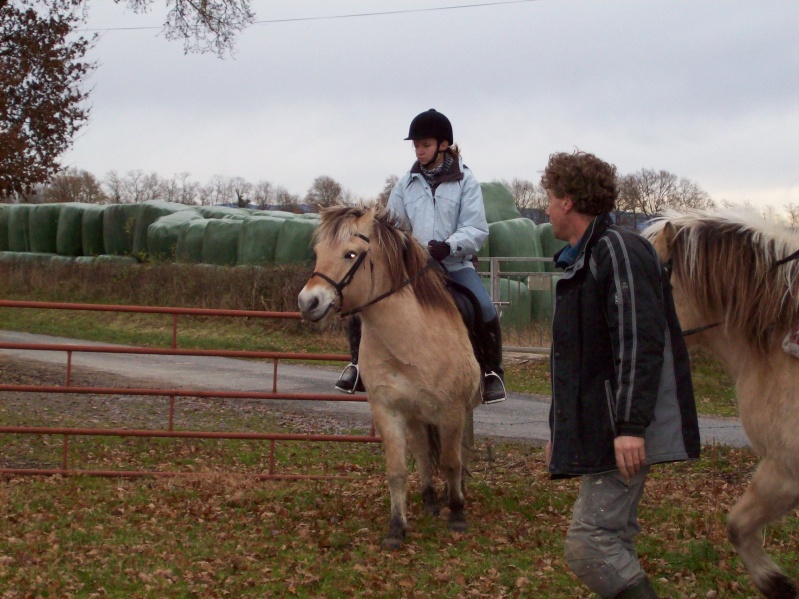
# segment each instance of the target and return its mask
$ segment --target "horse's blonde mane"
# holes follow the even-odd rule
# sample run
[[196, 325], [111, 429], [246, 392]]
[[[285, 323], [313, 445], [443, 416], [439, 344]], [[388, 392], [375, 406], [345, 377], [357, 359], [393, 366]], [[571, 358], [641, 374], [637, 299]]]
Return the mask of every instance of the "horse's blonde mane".
[[[335, 243], [343, 243], [357, 233], [365, 235], [384, 253], [388, 267], [388, 276], [392, 289], [402, 293], [407, 292], [412, 288], [420, 305], [452, 311], [456, 310], [455, 304], [445, 286], [443, 276], [438, 268], [430, 268], [418, 275], [411, 284], [403, 287], [404, 282], [424, 269], [430, 259], [428, 252], [414, 239], [406, 223], [394, 216], [381, 205], [365, 206], [350, 206], [338, 205], [323, 209], [321, 216], [321, 222], [315, 233], [315, 239], [318, 244], [322, 240]], [[371, 213], [371, 230], [365, 231], [359, 229], [359, 221]]]
[[722, 321], [727, 330], [739, 332], [750, 345], [764, 351], [771, 349], [775, 341], [780, 342], [787, 333], [794, 331], [799, 323], [799, 261], [794, 260], [780, 266], [775, 263], [799, 249], [799, 238], [789, 230], [748, 211], [696, 211], [683, 212], [669, 211], [654, 221], [643, 234], [651, 240], [670, 222], [676, 228], [677, 234], [672, 249], [673, 275], [690, 296], [689, 300], [700, 316], [708, 320]]

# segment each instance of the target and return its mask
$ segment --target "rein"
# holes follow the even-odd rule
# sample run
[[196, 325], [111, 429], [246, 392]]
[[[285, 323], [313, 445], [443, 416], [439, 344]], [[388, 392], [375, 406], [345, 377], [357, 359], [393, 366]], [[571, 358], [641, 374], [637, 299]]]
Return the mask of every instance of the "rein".
[[[399, 287], [382, 294], [362, 305], [342, 313], [340, 307], [343, 303], [343, 289], [352, 282], [356, 272], [363, 262], [368, 252], [368, 249], [359, 255], [351, 267], [340, 281], [335, 281], [323, 273], [315, 271], [311, 274], [311, 278], [318, 276], [331, 285], [334, 289], [339, 300], [337, 311], [342, 318], [358, 313], [396, 293], [408, 285], [413, 283], [416, 279], [432, 267], [436, 262], [431, 259], [425, 267], [418, 271], [412, 276], [404, 280]], [[359, 233], [353, 234], [370, 244], [370, 238]], [[332, 302], [327, 310], [334, 306]]]
[[425, 267], [418, 271], [411, 277], [404, 280], [400, 286], [377, 297], [362, 305], [340, 314], [340, 317], [343, 318], [361, 312], [366, 308], [377, 303], [398, 292], [402, 289], [416, 280], [420, 276], [432, 267], [435, 263], [435, 261], [431, 259]]
[[[687, 330], [682, 332], [683, 337], [685, 337], [703, 332], [721, 325], [722, 321], [720, 321]], [[799, 249], [788, 256], [777, 261], [773, 264], [772, 268], [776, 268], [789, 262], [799, 259]], [[670, 279], [671, 276], [673, 263], [671, 259], [669, 259], [664, 266], [664, 267]]]

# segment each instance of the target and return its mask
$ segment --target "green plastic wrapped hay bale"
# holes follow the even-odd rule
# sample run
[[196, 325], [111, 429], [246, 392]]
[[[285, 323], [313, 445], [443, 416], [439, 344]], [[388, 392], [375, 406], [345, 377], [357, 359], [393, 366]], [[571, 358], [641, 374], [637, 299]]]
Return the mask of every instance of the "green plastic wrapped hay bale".
[[278, 210], [258, 210], [253, 212], [251, 216], [256, 217], [265, 217], [263, 216], [271, 217], [287, 219], [288, 218], [294, 218], [298, 216], [297, 214], [291, 212]]
[[82, 223], [84, 211], [89, 204], [74, 202], [76, 203], [63, 203], [59, 217], [56, 238], [56, 251], [59, 255], [76, 257], [83, 255], [82, 229]]
[[91, 258], [92, 262], [96, 264], [110, 264], [124, 266], [131, 265], [135, 265], [139, 263], [133, 256], [107, 255], [96, 256]]
[[106, 206], [103, 215], [103, 225], [104, 255], [130, 255], [133, 251], [133, 237], [142, 206], [141, 204], [115, 204]]
[[307, 263], [312, 264], [315, 258], [313, 250], [313, 235], [318, 223], [311, 219], [295, 219], [287, 219], [280, 231], [275, 256], [275, 264]]
[[480, 249], [477, 254], [478, 262], [477, 271], [486, 273], [490, 272], [490, 264], [489, 260], [490, 256], [490, 237], [487, 237], [485, 241]]
[[16, 261], [18, 256], [24, 255], [24, 253], [11, 251], [0, 251], [0, 262], [7, 263], [12, 263]]
[[0, 204], [0, 252], [4, 252], [9, 250], [9, 228], [10, 206], [9, 204]]
[[34, 205], [31, 210], [29, 217], [30, 237], [30, 248], [32, 252], [56, 254], [57, 247], [56, 242], [59, 217], [63, 204], [59, 203], [52, 204], [44, 204]]
[[148, 254], [152, 259], [166, 261], [173, 261], [176, 257], [178, 242], [182, 228], [187, 227], [192, 220], [202, 220], [202, 216], [196, 210], [182, 210], [163, 216], [148, 226], [147, 240]]
[[[536, 232], [536, 226], [532, 221], [526, 218], [517, 218], [510, 220], [502, 221], [489, 224], [490, 248], [490, 256], [495, 257], [541, 257], [541, 245], [539, 237]], [[501, 263], [500, 267], [503, 273], [516, 272], [540, 272], [544, 270], [543, 264], [539, 262], [514, 261]]]
[[15, 254], [11, 259], [15, 262], [42, 265], [49, 265], [51, 258], [55, 255], [50, 253], [36, 252], [7, 252], [7, 254]]
[[223, 218], [224, 219], [209, 219], [205, 231], [202, 250], [202, 263], [221, 266], [235, 266], [237, 262], [238, 246], [243, 220]]
[[[505, 302], [497, 308], [501, 312], [500, 321], [503, 328], [511, 327], [522, 330], [530, 326], [532, 310], [532, 300], [530, 292], [524, 282], [501, 277], [499, 281], [500, 293], [499, 301]], [[487, 291], [491, 294], [491, 280], [485, 277], [482, 282]], [[491, 299], [497, 302], [497, 297]]]
[[241, 220], [250, 216], [252, 212], [245, 209], [222, 206], [200, 206], [196, 208], [205, 219], [216, 219], [229, 218]]
[[33, 207], [31, 204], [17, 204], [9, 206], [8, 240], [8, 250], [14, 252], [31, 252], [30, 237], [29, 216]]
[[136, 221], [133, 238], [132, 251], [137, 254], [140, 253], [153, 252], [148, 246], [149, 230], [149, 226], [165, 216], [179, 212], [191, 211], [200, 216], [193, 207], [182, 204], [157, 200], [143, 202]]
[[84, 208], [82, 216], [81, 225], [82, 252], [84, 256], [95, 256], [103, 254], [105, 250], [103, 230], [103, 224], [104, 220], [103, 216], [106, 206], [98, 205], [89, 205]]
[[176, 250], [176, 257], [177, 261], [197, 264], [202, 263], [203, 257], [203, 244], [205, 236], [205, 232], [209, 219], [199, 219], [190, 221], [184, 226], [180, 228], [179, 233]]
[[[551, 223], [542, 223], [537, 226], [542, 247], [542, 256], [551, 258], [562, 248], [567, 244], [567, 242], [556, 239], [552, 231]], [[547, 272], [555, 272], [559, 270], [555, 265], [554, 261], [545, 264], [545, 268]]]
[[491, 223], [520, 218], [521, 215], [516, 206], [510, 190], [501, 183], [497, 182], [481, 183], [481, 187], [485, 209], [487, 222]]
[[274, 263], [280, 230], [287, 221], [285, 218], [262, 216], [254, 216], [243, 220], [238, 249], [237, 264], [241, 266], [248, 265], [254, 266]]

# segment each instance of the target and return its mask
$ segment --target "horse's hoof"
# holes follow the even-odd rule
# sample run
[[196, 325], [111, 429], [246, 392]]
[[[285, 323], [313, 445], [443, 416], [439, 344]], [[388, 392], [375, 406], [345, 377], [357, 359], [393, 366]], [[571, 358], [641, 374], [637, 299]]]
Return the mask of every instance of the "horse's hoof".
[[424, 510], [426, 514], [436, 517], [440, 515], [440, 505], [436, 504], [424, 504]]
[[392, 537], [386, 537], [383, 541], [381, 546], [383, 550], [387, 550], [391, 551], [398, 550], [402, 547], [403, 543], [403, 539]]
[[422, 490], [423, 508], [426, 514], [434, 516], [438, 516], [440, 513], [440, 504], [436, 492], [431, 486]]
[[454, 516], [454, 518], [452, 514], [448, 520], [448, 529], [454, 532], [464, 533], [468, 531], [468, 525], [465, 519], [462, 514], [459, 516]]

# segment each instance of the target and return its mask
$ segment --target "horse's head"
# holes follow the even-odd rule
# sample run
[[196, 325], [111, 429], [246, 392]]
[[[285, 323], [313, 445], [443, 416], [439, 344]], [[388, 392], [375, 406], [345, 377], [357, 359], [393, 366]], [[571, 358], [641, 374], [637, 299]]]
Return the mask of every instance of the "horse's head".
[[[706, 317], [699, 314], [697, 310], [689, 300], [682, 277], [684, 266], [681, 253], [678, 247], [678, 229], [671, 221], [663, 217], [653, 222], [643, 233], [653, 246], [656, 251], [661, 262], [665, 267], [670, 279], [675, 307], [681, 328], [686, 331], [704, 326]], [[685, 341], [695, 340], [689, 336]]]
[[361, 207], [335, 206], [323, 210], [320, 224], [315, 234], [315, 247], [316, 261], [313, 274], [298, 296], [298, 304], [303, 318], [315, 322], [321, 321], [331, 314], [351, 309], [364, 302], [369, 290], [371, 277], [363, 275], [375, 259], [372, 241], [374, 222], [374, 210]]

